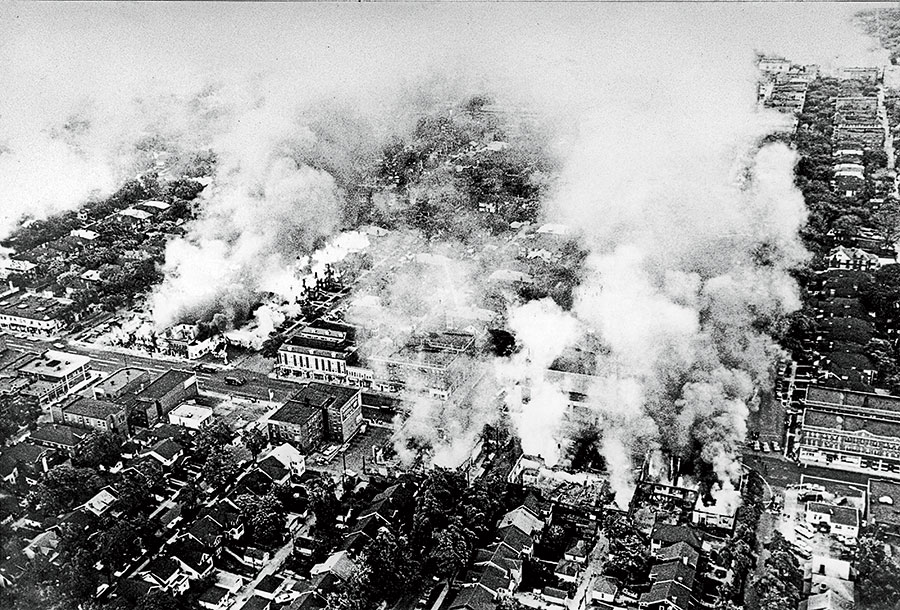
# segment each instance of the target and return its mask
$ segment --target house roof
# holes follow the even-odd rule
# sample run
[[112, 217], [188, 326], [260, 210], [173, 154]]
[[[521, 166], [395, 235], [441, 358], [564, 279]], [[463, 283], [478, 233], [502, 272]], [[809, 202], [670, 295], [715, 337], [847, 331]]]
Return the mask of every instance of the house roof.
[[285, 579], [275, 575], [271, 574], [266, 576], [258, 582], [254, 589], [260, 591], [267, 593], [275, 593], [278, 589], [285, 581]]
[[221, 526], [209, 515], [205, 515], [195, 521], [188, 530], [188, 533], [201, 543], [207, 546], [213, 546], [222, 532]]
[[698, 550], [702, 547], [702, 543], [696, 531], [689, 527], [682, 525], [656, 524], [652, 529], [650, 538], [654, 541], [661, 541], [664, 545], [673, 544], [679, 542], [684, 542]]
[[38, 443], [44, 443], [73, 448], [90, 435], [90, 431], [85, 430], [61, 424], [49, 423], [40, 426], [29, 435], [30, 439]]
[[673, 606], [681, 610], [688, 610], [690, 606], [691, 591], [682, 584], [672, 581], [654, 583], [649, 592], [640, 595], [640, 605], [650, 605], [668, 601]]
[[533, 546], [534, 542], [532, 538], [513, 525], [501, 530], [501, 544], [507, 545], [518, 553], [522, 553], [527, 549]]
[[270, 601], [259, 596], [253, 595], [247, 600], [245, 604], [240, 607], [240, 610], [265, 610], [270, 607], [271, 603]]
[[673, 560], [686, 560], [689, 565], [695, 567], [698, 565], [699, 557], [699, 552], [684, 541], [663, 547], [659, 552], [658, 556], [662, 562]]
[[512, 525], [531, 536], [534, 532], [543, 528], [543, 521], [538, 518], [527, 507], [521, 506], [506, 513], [501, 520], [499, 526], [500, 529]]
[[180, 570], [180, 564], [172, 557], [168, 556], [157, 556], [145, 568], [144, 572], [153, 576], [161, 582], [165, 582]]
[[575, 576], [581, 571], [581, 565], [575, 561], [563, 558], [558, 561], [554, 570], [554, 574], [569, 576]]
[[175, 458], [179, 453], [183, 451], [183, 447], [178, 443], [170, 439], [162, 439], [151, 447], [150, 452], [160, 457], [165, 461], [169, 461]]
[[211, 604], [217, 604], [224, 598], [229, 595], [229, 591], [225, 588], [213, 585], [203, 592], [198, 599], [199, 602], [203, 602]]
[[593, 591], [599, 594], [615, 596], [619, 589], [618, 584], [615, 580], [609, 577], [602, 576], [595, 579], [593, 585]]
[[693, 588], [696, 571], [695, 569], [679, 560], [673, 560], [656, 564], [651, 568], [650, 575], [651, 582], [663, 582], [672, 581], [683, 585], [689, 589]]
[[465, 586], [458, 591], [448, 610], [455, 610], [459, 609], [472, 610], [493, 610], [497, 607], [494, 601], [494, 593], [478, 584], [474, 584]]

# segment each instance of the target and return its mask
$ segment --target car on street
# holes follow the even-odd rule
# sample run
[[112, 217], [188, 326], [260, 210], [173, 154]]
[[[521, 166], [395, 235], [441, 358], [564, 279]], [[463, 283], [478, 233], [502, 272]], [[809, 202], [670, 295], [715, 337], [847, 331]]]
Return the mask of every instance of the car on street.
[[244, 377], [229, 376], [224, 376], [224, 384], [232, 386], [241, 386], [246, 385], [247, 381]]

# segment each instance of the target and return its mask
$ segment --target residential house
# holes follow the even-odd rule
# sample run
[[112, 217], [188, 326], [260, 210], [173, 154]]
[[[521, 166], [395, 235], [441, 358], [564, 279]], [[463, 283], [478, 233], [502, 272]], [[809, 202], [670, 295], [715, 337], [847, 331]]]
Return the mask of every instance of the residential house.
[[168, 439], [163, 439], [154, 444], [146, 454], [158, 461], [163, 467], [170, 468], [183, 456], [184, 450], [182, 446], [174, 440]]

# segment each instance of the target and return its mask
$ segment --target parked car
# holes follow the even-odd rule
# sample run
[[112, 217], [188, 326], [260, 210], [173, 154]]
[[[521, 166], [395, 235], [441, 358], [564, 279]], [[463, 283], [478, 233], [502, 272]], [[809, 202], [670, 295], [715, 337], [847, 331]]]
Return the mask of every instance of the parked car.
[[201, 372], [213, 374], [219, 370], [217, 368], [211, 365], [202, 363], [195, 365], [194, 370]]
[[226, 376], [224, 379], [224, 384], [232, 386], [242, 386], [246, 384], [246, 379], [242, 377]]

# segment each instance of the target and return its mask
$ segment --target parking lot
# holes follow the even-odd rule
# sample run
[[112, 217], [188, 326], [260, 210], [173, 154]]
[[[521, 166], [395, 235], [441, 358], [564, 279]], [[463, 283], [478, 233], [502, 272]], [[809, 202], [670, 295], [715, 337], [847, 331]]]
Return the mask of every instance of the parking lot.
[[345, 463], [347, 469], [359, 473], [363, 472], [365, 464], [371, 464], [373, 459], [372, 448], [389, 443], [392, 435], [392, 430], [380, 427], [368, 426], [366, 430], [355, 435], [342, 450], [332, 451], [333, 455], [328, 460], [323, 462], [323, 452], [317, 452], [309, 456], [309, 466], [318, 470], [322, 470], [334, 473], [341, 473]]

